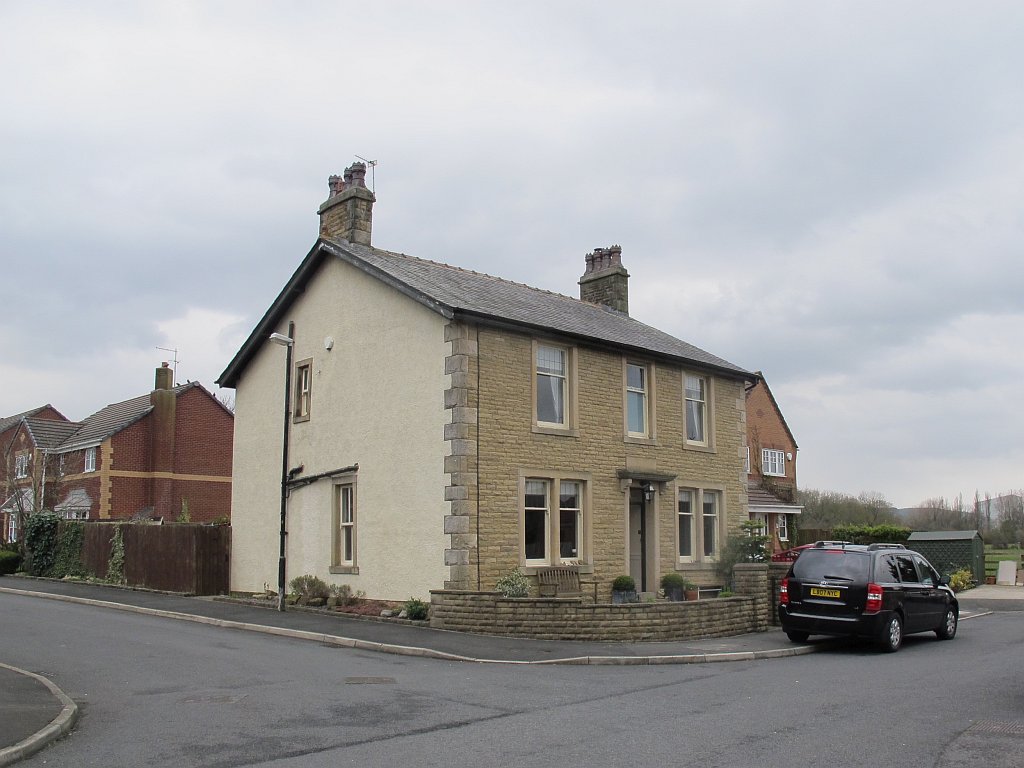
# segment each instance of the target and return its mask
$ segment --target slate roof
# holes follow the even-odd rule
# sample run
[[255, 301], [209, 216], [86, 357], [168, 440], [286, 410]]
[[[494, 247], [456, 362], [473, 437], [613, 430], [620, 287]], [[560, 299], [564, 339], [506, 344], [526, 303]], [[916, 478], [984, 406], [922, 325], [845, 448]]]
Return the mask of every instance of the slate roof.
[[218, 380], [222, 386], [233, 387], [241, 373], [324, 258], [338, 258], [385, 282], [406, 295], [448, 318], [465, 317], [510, 324], [544, 332], [560, 334], [595, 343], [667, 358], [734, 377], [753, 380], [755, 375], [721, 358], [609, 308], [488, 275], [406, 255], [341, 241], [324, 239], [317, 243]]

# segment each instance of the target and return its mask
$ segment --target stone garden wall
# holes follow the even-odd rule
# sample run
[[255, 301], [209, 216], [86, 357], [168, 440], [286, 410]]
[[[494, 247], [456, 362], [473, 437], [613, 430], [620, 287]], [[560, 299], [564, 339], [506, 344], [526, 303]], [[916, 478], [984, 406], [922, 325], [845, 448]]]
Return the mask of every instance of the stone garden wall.
[[737, 591], [736, 596], [684, 602], [657, 601], [650, 603], [616, 604], [587, 602], [582, 598], [507, 598], [496, 592], [441, 590], [431, 592], [430, 624], [432, 628], [539, 639], [623, 642], [650, 641], [665, 641], [727, 636], [766, 630], [773, 619], [775, 606], [769, 597], [768, 565], [737, 565], [734, 578]]

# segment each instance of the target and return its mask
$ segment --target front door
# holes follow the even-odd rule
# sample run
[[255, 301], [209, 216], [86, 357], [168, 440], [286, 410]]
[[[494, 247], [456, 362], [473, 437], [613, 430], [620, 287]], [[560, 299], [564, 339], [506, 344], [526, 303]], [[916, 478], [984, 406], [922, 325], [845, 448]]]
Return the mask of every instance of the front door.
[[629, 507], [629, 552], [630, 574], [636, 582], [637, 590], [643, 593], [654, 587], [649, 573], [653, 559], [650, 555], [654, 534], [649, 505], [645, 500], [642, 488], [630, 488]]

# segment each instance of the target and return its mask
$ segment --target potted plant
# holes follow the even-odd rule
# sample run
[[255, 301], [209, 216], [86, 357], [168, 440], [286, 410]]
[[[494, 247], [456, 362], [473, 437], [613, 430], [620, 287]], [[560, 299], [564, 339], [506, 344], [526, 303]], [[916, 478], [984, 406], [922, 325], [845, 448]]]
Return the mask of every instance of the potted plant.
[[684, 580], [684, 587], [683, 585], [684, 596], [686, 601], [698, 601], [699, 593], [698, 585], [688, 580]]
[[620, 575], [613, 580], [612, 587], [612, 600], [613, 604], [620, 604], [636, 602], [638, 601], [635, 584], [635, 580], [630, 575]]
[[679, 573], [674, 571], [666, 573], [661, 577], [660, 584], [665, 593], [665, 597], [671, 601], [678, 602], [684, 600], [684, 590], [689, 582]]

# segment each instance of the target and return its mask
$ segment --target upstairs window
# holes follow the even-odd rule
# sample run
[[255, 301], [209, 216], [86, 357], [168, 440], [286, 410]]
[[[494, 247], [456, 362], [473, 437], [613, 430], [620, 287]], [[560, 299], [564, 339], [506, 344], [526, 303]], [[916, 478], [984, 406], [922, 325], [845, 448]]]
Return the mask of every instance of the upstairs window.
[[21, 479], [28, 476], [29, 454], [26, 453], [15, 456], [15, 479]]
[[705, 377], [687, 374], [685, 378], [685, 402], [686, 434], [687, 442], [702, 445], [708, 445], [707, 428], [707, 381]]
[[306, 360], [296, 364], [295, 381], [294, 416], [296, 421], [306, 420], [310, 419], [311, 397], [311, 382], [312, 360]]
[[762, 474], [771, 476], [785, 477], [785, 454], [782, 450], [766, 449], [762, 449]]
[[568, 353], [566, 349], [552, 346], [537, 344], [536, 349], [536, 420], [538, 424], [565, 428], [569, 425], [567, 411], [568, 389]]
[[648, 400], [648, 370], [646, 366], [631, 363], [626, 365], [626, 394], [627, 432], [630, 436], [641, 437], [647, 437], [649, 433]]
[[96, 471], [96, 450], [95, 446], [90, 448], [86, 449], [84, 456], [84, 472], [92, 472]]

